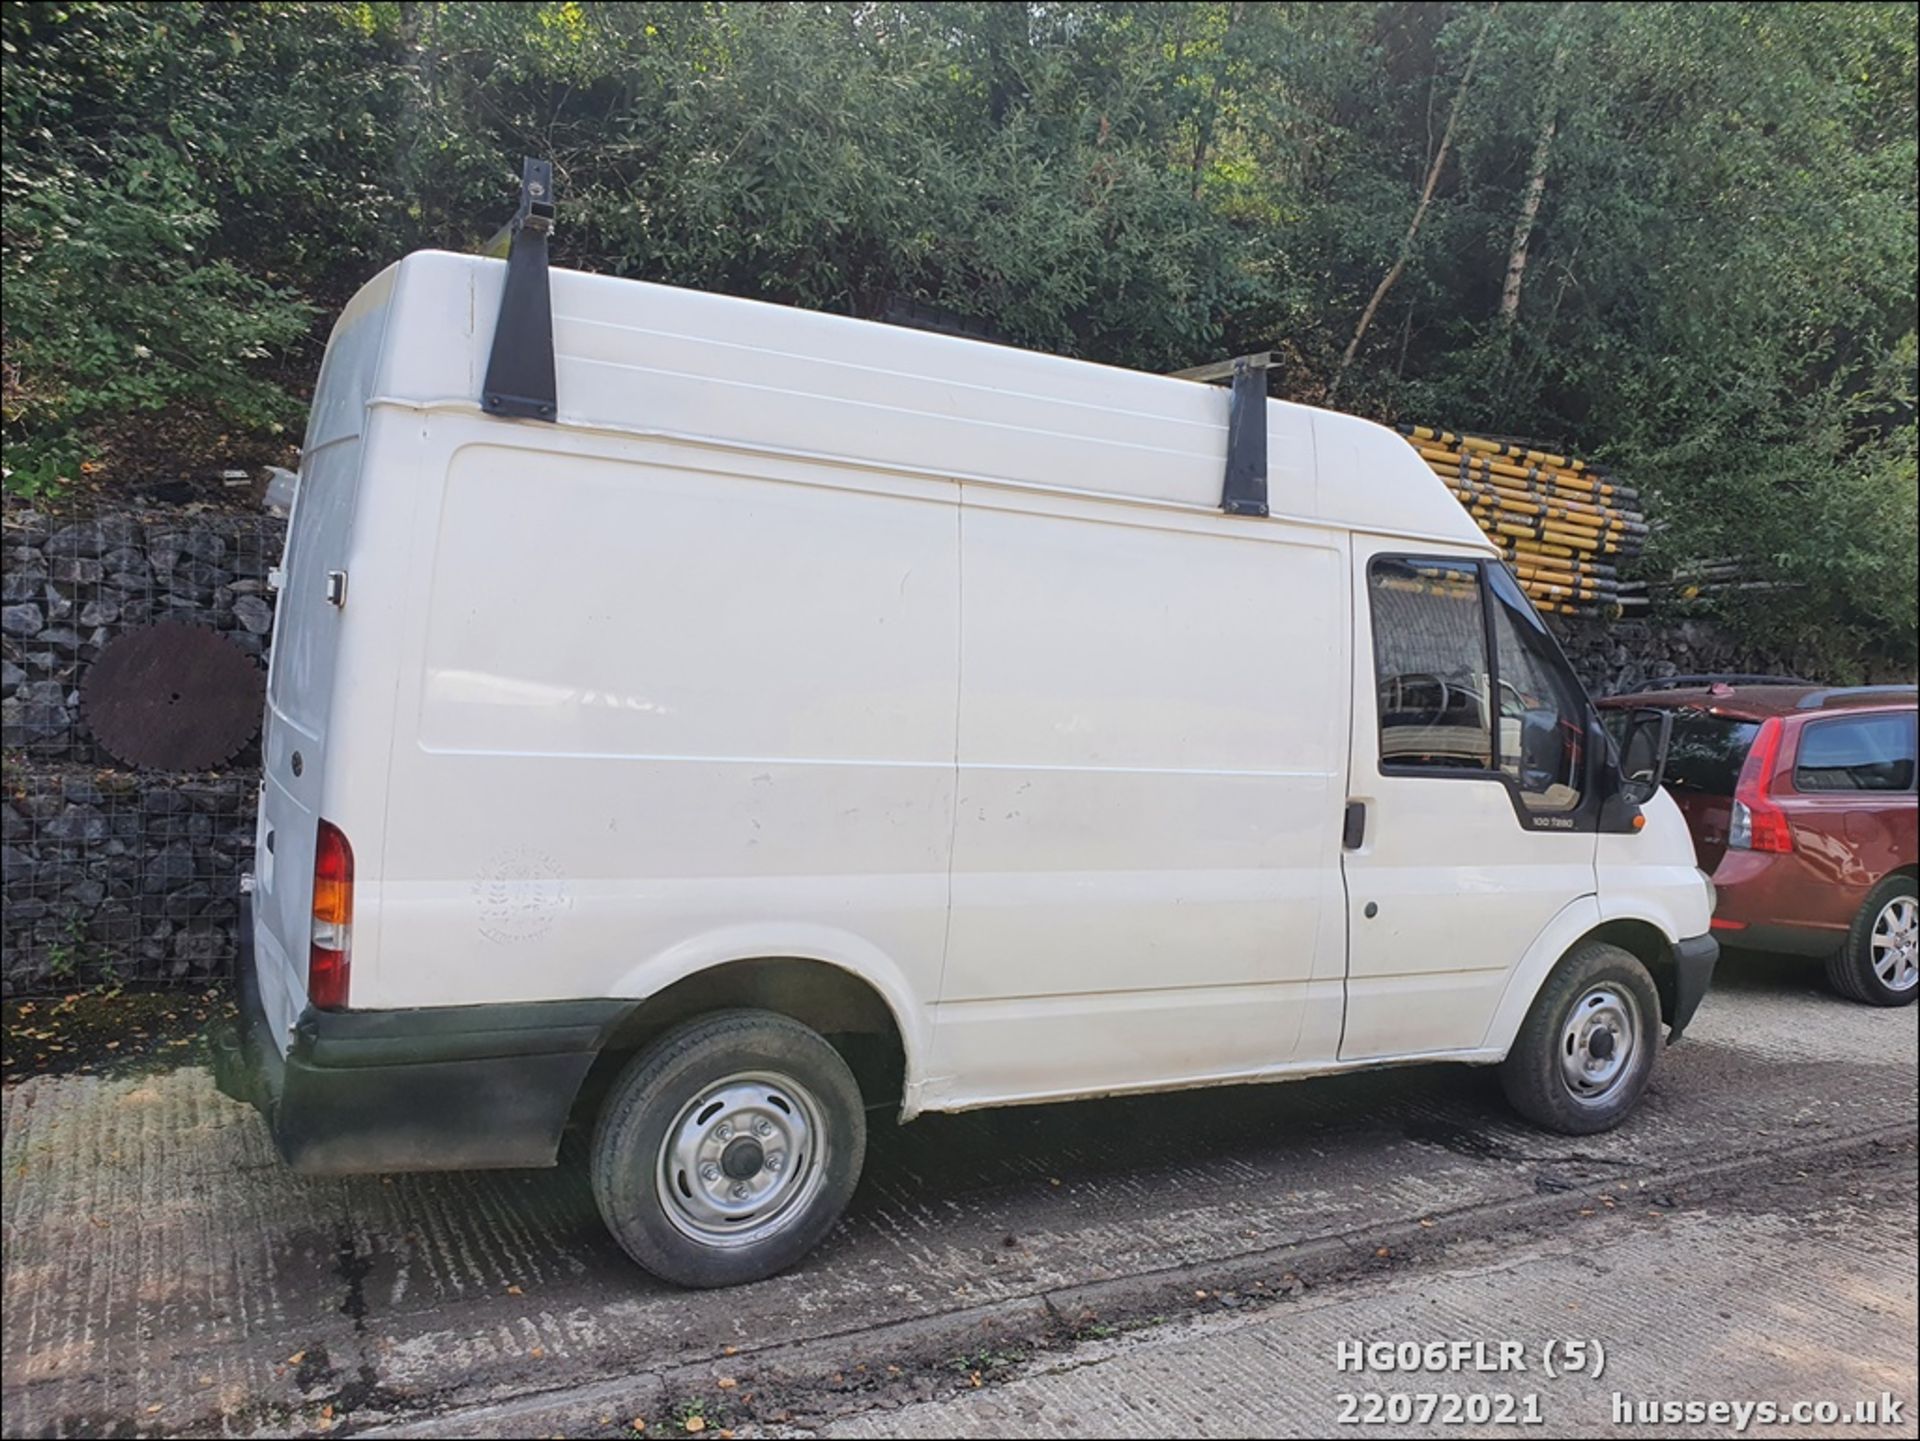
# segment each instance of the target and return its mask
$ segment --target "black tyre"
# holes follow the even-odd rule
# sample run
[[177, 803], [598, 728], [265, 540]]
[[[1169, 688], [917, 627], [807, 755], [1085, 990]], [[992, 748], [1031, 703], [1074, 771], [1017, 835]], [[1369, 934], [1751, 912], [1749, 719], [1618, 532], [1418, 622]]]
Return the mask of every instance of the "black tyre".
[[1659, 995], [1646, 968], [1632, 954], [1604, 942], [1587, 942], [1564, 956], [1540, 991], [1500, 1071], [1503, 1088], [1514, 1109], [1536, 1125], [1565, 1134], [1589, 1134], [1614, 1128], [1635, 1108], [1651, 1076], [1662, 1035]]
[[1831, 987], [1845, 997], [1875, 1006], [1896, 1007], [1912, 1004], [1920, 993], [1920, 955], [1916, 955], [1916, 928], [1920, 923], [1920, 905], [1913, 876], [1897, 875], [1884, 878], [1868, 896], [1854, 920], [1846, 943], [1827, 960], [1827, 974]]
[[856, 1080], [838, 1053], [816, 1033], [791, 1019], [766, 1011], [737, 1010], [701, 1017], [662, 1036], [628, 1064], [602, 1104], [591, 1146], [591, 1179], [596, 1202], [611, 1233], [637, 1263], [660, 1278], [689, 1287], [715, 1287], [763, 1279], [796, 1263], [828, 1233], [854, 1192], [865, 1155], [865, 1111]]

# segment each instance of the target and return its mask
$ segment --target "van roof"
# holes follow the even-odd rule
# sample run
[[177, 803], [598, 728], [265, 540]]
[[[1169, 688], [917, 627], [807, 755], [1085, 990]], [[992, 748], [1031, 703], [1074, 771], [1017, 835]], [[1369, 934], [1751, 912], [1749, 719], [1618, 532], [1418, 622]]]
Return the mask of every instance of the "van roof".
[[[1230, 398], [1225, 388], [941, 334], [627, 279], [556, 269], [550, 271], [560, 425], [615, 430], [991, 485], [1091, 495], [1219, 514]], [[1440, 542], [1493, 554], [1491, 542], [1403, 439], [1387, 428], [1340, 413], [1269, 400], [1269, 506], [1276, 517]], [[504, 260], [423, 250], [410, 255], [369, 282], [344, 310], [335, 331], [386, 309], [372, 403], [477, 410], [506, 272]]]

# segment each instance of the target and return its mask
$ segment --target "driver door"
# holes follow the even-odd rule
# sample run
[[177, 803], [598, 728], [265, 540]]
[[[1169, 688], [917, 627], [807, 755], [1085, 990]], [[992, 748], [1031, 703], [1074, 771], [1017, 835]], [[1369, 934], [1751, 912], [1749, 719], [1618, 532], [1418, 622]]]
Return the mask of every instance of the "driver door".
[[1342, 1061], [1469, 1050], [1480, 1047], [1511, 972], [1555, 915], [1577, 898], [1594, 893], [1598, 800], [1591, 782], [1586, 697], [1550, 635], [1501, 563], [1470, 556], [1409, 553], [1404, 543], [1355, 536], [1354, 609], [1355, 628], [1348, 844], [1343, 853], [1349, 945]]

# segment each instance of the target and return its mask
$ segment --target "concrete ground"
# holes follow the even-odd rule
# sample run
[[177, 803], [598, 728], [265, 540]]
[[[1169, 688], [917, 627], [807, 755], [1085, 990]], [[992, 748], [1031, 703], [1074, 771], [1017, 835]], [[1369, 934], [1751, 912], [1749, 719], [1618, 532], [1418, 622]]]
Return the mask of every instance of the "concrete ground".
[[[201, 1434], [576, 1435], [690, 1434], [1327, 1434], [1344, 1393], [1537, 1393], [1542, 1426], [1447, 1425], [1450, 1433], [1608, 1434], [1614, 1391], [1630, 1400], [1853, 1401], [1889, 1391], [1906, 1405], [1899, 1425], [1831, 1429], [1831, 1434], [1915, 1435], [1916, 1012], [1861, 1008], [1828, 995], [1804, 968], [1733, 961], [1627, 1127], [1584, 1140], [1538, 1134], [1513, 1120], [1490, 1073], [1438, 1068], [925, 1120], [876, 1134], [866, 1178], [842, 1227], [807, 1264], [777, 1280], [724, 1292], [675, 1292], [632, 1268], [601, 1229], [579, 1170], [305, 1181], [282, 1169], [256, 1116], [216, 1095], [203, 1071], [33, 1078], [4, 1091], [4, 1430], [7, 1435]], [[1602, 1377], [1340, 1373], [1333, 1362], [1343, 1340], [1519, 1341], [1529, 1350], [1564, 1338], [1598, 1340], [1609, 1358]], [[1773, 1426], [1760, 1434], [1823, 1434], [1819, 1426]]]

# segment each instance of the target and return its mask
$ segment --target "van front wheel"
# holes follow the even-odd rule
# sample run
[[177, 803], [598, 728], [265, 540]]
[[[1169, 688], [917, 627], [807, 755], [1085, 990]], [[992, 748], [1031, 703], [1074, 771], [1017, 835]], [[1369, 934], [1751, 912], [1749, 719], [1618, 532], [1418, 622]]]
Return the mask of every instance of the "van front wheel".
[[837, 1052], [814, 1031], [772, 1011], [739, 1010], [705, 1016], [664, 1034], [628, 1064], [602, 1106], [592, 1141], [591, 1172], [595, 1200], [610, 1231], [636, 1263], [663, 1279], [691, 1287], [715, 1287], [763, 1279], [797, 1262], [829, 1232], [855, 1190], [865, 1153], [865, 1112], [856, 1080]]
[[1574, 949], [1560, 962], [1539, 993], [1500, 1071], [1504, 1091], [1517, 1112], [1535, 1124], [1565, 1134], [1589, 1134], [1613, 1128], [1633, 1110], [1650, 1079], [1661, 1036], [1660, 1000], [1650, 974], [1635, 956], [1609, 943], [1590, 942]]

